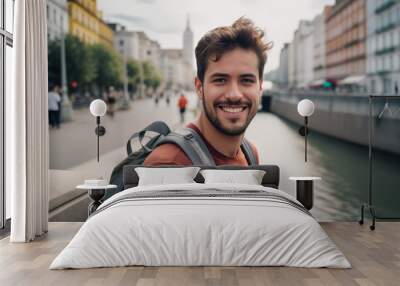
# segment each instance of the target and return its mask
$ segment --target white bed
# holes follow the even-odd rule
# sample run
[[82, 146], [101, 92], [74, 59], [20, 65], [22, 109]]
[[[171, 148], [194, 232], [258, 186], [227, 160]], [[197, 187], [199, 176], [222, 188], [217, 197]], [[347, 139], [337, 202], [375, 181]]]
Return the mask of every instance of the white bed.
[[[299, 207], [297, 201], [291, 196], [279, 190], [262, 186], [230, 184], [207, 184], [189, 183], [183, 184], [148, 186], [140, 186], [128, 189], [106, 200], [99, 208], [97, 213], [87, 220], [72, 240], [50, 265], [50, 269], [108, 267], [135, 265], [158, 266], [278, 266], [350, 268], [350, 264], [313, 217]], [[178, 190], [184, 195], [177, 194], [170, 197], [143, 197], [149, 194], [172, 192]], [[253, 193], [265, 192], [267, 198], [254, 196]], [[233, 195], [222, 196], [215, 195], [216, 192], [232, 193]], [[190, 196], [190, 192], [197, 192], [203, 196]]]

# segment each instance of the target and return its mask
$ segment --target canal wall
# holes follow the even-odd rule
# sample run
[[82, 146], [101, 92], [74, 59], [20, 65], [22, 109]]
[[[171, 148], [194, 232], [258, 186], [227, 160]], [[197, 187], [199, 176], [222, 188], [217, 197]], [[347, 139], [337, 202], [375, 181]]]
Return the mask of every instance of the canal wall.
[[[337, 95], [319, 95], [291, 94], [287, 95], [277, 94], [263, 95], [271, 98], [268, 100], [263, 97], [263, 102], [268, 102], [269, 111], [274, 113], [300, 125], [304, 124], [304, 118], [299, 115], [297, 111], [297, 105], [300, 100], [307, 98], [313, 101], [315, 106], [314, 114], [309, 119], [309, 126], [311, 130], [349, 142], [368, 146], [368, 127], [369, 101], [367, 96]], [[384, 107], [385, 99], [374, 99], [373, 110], [373, 148], [400, 155], [400, 100], [389, 100], [389, 105], [391, 113], [387, 110], [379, 120], [378, 116]]]

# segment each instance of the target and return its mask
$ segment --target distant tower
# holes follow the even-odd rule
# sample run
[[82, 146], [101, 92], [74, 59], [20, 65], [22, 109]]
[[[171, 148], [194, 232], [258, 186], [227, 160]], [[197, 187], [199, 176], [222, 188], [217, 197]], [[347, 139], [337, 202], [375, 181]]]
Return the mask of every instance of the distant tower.
[[187, 16], [186, 28], [183, 34], [183, 55], [186, 62], [189, 63], [191, 68], [193, 68], [193, 33], [190, 27], [190, 23], [189, 16]]

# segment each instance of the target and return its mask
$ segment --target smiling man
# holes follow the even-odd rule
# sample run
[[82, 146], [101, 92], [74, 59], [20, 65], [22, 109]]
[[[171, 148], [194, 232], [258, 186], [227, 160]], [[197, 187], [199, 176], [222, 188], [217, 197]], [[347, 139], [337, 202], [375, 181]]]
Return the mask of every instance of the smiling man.
[[[201, 38], [196, 48], [197, 74], [195, 81], [196, 92], [202, 102], [202, 110], [198, 118], [186, 126], [200, 135], [217, 165], [250, 165], [241, 147], [245, 131], [257, 112], [262, 92], [262, 76], [267, 56], [266, 52], [270, 48], [270, 44], [263, 42], [264, 33], [249, 20], [241, 17], [230, 26], [213, 29]], [[193, 164], [180, 147], [174, 144], [168, 143], [158, 146], [146, 159], [144, 165], [190, 165]], [[259, 159], [256, 147], [251, 143], [251, 149], [258, 163]]]

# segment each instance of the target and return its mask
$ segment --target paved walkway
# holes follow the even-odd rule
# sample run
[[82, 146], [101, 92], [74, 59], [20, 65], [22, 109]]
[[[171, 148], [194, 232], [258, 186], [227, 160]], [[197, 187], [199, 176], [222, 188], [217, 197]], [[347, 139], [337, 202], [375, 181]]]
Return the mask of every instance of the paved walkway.
[[[106, 129], [106, 134], [100, 138], [100, 163], [96, 160], [97, 140], [94, 130], [96, 126], [95, 119], [90, 113], [88, 108], [73, 111], [73, 121], [62, 124], [60, 129], [50, 129], [50, 210], [79, 195], [84, 192], [75, 189], [76, 185], [81, 184], [86, 179], [102, 177], [108, 180], [115, 165], [126, 157], [126, 142], [130, 135], [154, 121], [159, 120], [165, 121], [172, 128], [180, 127], [177, 103], [178, 97], [172, 97], [169, 107], [162, 98], [157, 107], [152, 99], [145, 99], [132, 102], [129, 110], [116, 112], [113, 118], [107, 116], [103, 117], [101, 123]], [[189, 109], [186, 115], [186, 121], [192, 121], [196, 112], [192, 111], [196, 105], [196, 97], [194, 93], [188, 94], [189, 102]]]

